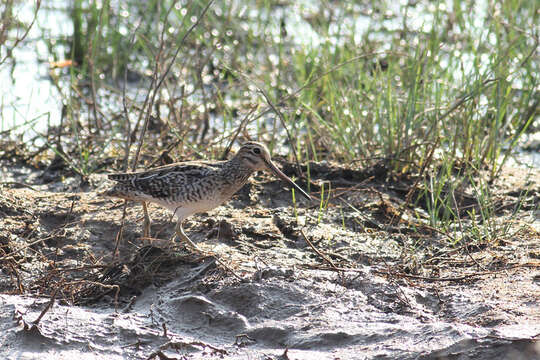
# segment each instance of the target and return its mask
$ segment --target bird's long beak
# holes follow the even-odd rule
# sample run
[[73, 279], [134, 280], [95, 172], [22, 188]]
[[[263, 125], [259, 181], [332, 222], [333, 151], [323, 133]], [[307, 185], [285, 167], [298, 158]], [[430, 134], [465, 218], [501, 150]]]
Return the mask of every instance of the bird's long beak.
[[307, 199], [312, 201], [312, 199], [309, 194], [308, 194], [295, 183], [287, 176], [270, 160], [263, 159], [268, 168], [277, 176], [285, 181], [293, 187]]

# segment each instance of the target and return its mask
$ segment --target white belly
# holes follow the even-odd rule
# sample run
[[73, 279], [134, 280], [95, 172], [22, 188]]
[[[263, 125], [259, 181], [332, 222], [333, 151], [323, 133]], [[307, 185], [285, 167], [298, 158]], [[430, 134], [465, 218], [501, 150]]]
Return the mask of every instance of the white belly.
[[220, 205], [221, 205], [222, 201], [210, 200], [204, 200], [185, 204], [178, 204], [164, 203], [160, 203], [160, 205], [170, 210], [176, 216], [178, 220], [182, 220], [193, 214], [210, 211]]

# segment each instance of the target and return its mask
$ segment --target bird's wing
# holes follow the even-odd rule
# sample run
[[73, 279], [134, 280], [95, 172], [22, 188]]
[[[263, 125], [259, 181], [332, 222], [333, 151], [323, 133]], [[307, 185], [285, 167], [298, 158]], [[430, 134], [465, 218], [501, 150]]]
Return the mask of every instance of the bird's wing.
[[129, 173], [108, 174], [109, 179], [113, 180], [133, 191], [149, 195], [156, 198], [164, 198], [171, 197], [189, 186], [197, 183], [203, 179], [216, 174], [222, 168], [222, 162], [207, 162], [198, 161], [194, 162], [186, 162], [171, 164], [144, 171]]

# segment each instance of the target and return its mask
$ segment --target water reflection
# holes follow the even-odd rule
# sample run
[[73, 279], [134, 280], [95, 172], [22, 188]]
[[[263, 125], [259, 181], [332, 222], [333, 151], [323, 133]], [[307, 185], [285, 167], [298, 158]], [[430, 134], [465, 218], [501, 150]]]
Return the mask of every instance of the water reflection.
[[[62, 106], [62, 100], [55, 85], [50, 79], [49, 70], [49, 62], [63, 59], [66, 49], [64, 43], [57, 40], [68, 38], [72, 32], [72, 25], [67, 13], [65, 1], [48, 0], [38, 12], [36, 21], [23, 42], [13, 49], [12, 55], [0, 67], [0, 81], [3, 85], [0, 94], [0, 101], [2, 105], [0, 112], [0, 132], [13, 129], [17, 132], [29, 132], [31, 137], [35, 132], [42, 132], [46, 130], [50, 122], [57, 123], [60, 118]], [[30, 1], [21, 1], [14, 4], [13, 14], [24, 24], [30, 24], [35, 12], [35, 4]], [[12, 29], [9, 34], [9, 38], [14, 38], [24, 30]]]

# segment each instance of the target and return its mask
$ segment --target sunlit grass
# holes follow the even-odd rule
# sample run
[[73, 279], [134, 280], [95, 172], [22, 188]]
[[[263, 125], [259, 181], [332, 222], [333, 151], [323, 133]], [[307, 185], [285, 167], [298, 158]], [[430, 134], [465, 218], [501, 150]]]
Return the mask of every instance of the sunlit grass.
[[[54, 151], [61, 144], [68, 164], [84, 177], [100, 168], [104, 158], [126, 152], [131, 166], [141, 143], [142, 163], [153, 163], [164, 149], [175, 159], [220, 154], [236, 133], [241, 141], [248, 137], [266, 142], [275, 153], [289, 152], [288, 160], [303, 162], [329, 160], [367, 169], [384, 158], [390, 178], [418, 179], [411, 203], [426, 209], [431, 226], [445, 229], [462, 217], [476, 218], [478, 214], [458, 213], [454, 197], [455, 190], [469, 190], [478, 198], [485, 229], [490, 231], [490, 194], [479, 191], [498, 175], [519, 141], [538, 115], [538, 34], [534, 32], [538, 19], [538, 8], [532, 1], [432, 2], [395, 6], [389, 3], [318, 2], [311, 5], [268, 1], [215, 1], [200, 19], [208, 1], [99, 2], [80, 0], [70, 3], [74, 32], [63, 40], [70, 45], [66, 56], [78, 62], [57, 84], [65, 105], [64, 135], [44, 139]], [[317, 221], [321, 221], [330, 200], [323, 187]], [[121, 158], [113, 166], [126, 167]], [[476, 238], [486, 237], [476, 230]]]

